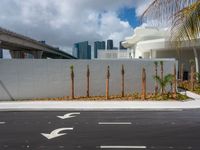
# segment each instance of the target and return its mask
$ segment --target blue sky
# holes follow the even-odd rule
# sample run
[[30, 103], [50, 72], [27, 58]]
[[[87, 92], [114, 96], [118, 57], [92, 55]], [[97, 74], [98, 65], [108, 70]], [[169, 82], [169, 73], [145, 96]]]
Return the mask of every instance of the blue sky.
[[127, 21], [128, 21], [130, 25], [134, 28], [140, 25], [141, 25], [141, 21], [140, 21], [139, 17], [136, 16], [135, 8], [126, 8], [128, 7], [124, 8], [121, 10], [120, 11], [118, 16], [122, 19], [120, 20]]

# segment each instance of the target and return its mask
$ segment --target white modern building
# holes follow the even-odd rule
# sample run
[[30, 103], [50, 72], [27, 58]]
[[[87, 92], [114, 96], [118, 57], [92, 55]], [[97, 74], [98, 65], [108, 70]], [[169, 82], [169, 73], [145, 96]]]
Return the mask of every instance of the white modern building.
[[164, 58], [174, 58], [178, 60], [179, 64], [184, 64], [185, 66], [185, 71], [189, 71], [189, 62], [190, 60], [194, 60], [196, 65], [196, 71], [199, 72], [199, 67], [200, 45], [200, 39], [196, 41], [191, 42], [187, 41], [184, 42], [180, 49], [177, 49], [177, 45], [171, 42], [170, 41], [170, 32], [166, 29], [161, 29], [149, 27], [139, 27], [134, 30], [134, 33], [131, 37], [127, 37], [123, 43], [122, 43], [124, 47], [128, 48], [131, 52], [131, 56], [134, 58], [143, 58], [147, 59]]
[[98, 59], [130, 59], [132, 58], [131, 51], [129, 50], [99, 50], [98, 53]]

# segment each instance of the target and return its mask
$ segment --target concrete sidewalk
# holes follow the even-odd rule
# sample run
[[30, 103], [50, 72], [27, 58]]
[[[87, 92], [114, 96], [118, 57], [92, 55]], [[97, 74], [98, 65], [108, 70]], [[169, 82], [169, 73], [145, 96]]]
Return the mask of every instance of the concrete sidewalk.
[[121, 110], [151, 110], [167, 110], [188, 109], [196, 109], [200, 108], [200, 95], [195, 94], [187, 91], [186, 94], [193, 99], [190, 100], [185, 102], [173, 101], [90, 101], [59, 101], [34, 101], [4, 102], [0, 102], [0, 111], [65, 111], [70, 110], [70, 111], [74, 110], [97, 111]]

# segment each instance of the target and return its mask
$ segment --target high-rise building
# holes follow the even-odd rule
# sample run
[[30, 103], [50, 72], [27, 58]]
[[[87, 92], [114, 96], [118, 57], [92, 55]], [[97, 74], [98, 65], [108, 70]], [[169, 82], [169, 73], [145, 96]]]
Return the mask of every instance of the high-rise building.
[[3, 51], [0, 47], [0, 59], [3, 58]]
[[88, 45], [88, 41], [84, 41], [84, 42], [75, 43], [74, 45], [73, 52], [73, 56], [77, 57], [79, 59], [91, 59], [91, 47], [92, 46]]
[[113, 49], [113, 40], [107, 40], [107, 49], [109, 50]]
[[97, 58], [98, 50], [105, 50], [105, 41], [97, 41], [95, 42], [94, 43], [94, 58]]
[[120, 41], [119, 45], [119, 49], [122, 50], [127, 50], [127, 48], [125, 48], [122, 44], [123, 41]]

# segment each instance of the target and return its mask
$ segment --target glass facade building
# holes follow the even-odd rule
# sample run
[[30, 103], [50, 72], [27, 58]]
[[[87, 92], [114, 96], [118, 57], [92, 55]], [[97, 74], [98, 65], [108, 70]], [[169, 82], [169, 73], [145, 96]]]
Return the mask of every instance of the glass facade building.
[[0, 59], [3, 58], [3, 51], [0, 47]]
[[107, 40], [107, 49], [109, 50], [113, 49], [113, 40]]
[[73, 52], [73, 56], [74, 56], [79, 59], [91, 59], [91, 47], [92, 46], [88, 45], [88, 41], [84, 41], [84, 42], [75, 43], [74, 45]]
[[127, 48], [125, 48], [122, 44], [123, 41], [120, 41], [119, 45], [119, 49], [122, 50], [127, 50]]
[[106, 46], [105, 48], [105, 41], [98, 41], [94, 42], [94, 58], [95, 58], [99, 57], [97, 56], [98, 54], [98, 50], [105, 50]]

